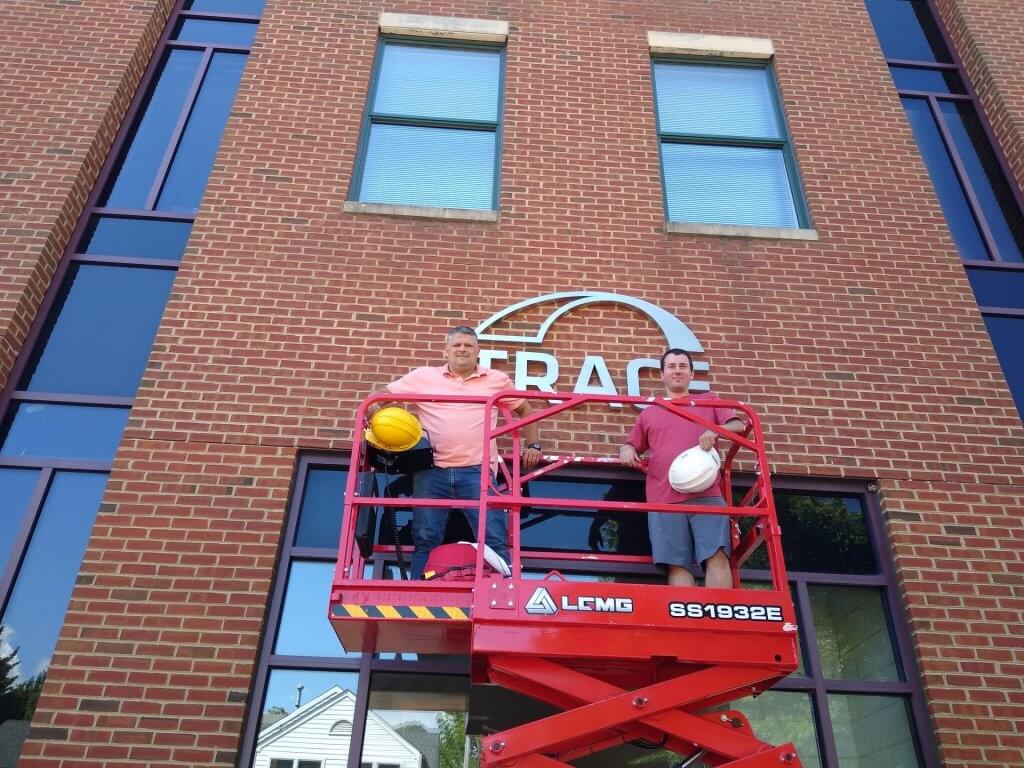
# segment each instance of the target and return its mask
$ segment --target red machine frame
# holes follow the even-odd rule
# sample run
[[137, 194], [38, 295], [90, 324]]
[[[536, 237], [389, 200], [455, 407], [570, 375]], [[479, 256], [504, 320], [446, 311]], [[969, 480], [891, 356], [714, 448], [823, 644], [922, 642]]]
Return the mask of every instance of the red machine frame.
[[[741, 712], [705, 710], [767, 689], [798, 667], [796, 617], [789, 591], [760, 420], [746, 404], [727, 400], [674, 401], [620, 396], [507, 392], [489, 397], [375, 395], [360, 404], [356, 424], [365, 425], [368, 407], [376, 402], [443, 402], [473, 404], [486, 408], [482, 465], [490, 465], [494, 438], [511, 438], [510, 461], [500, 463], [502, 484], [481, 473], [480, 499], [460, 501], [358, 495], [359, 473], [371, 471], [362, 441], [354, 440], [344, 509], [344, 521], [328, 616], [347, 651], [471, 654], [473, 682], [490, 682], [553, 705], [563, 712], [482, 738], [482, 767], [565, 768], [569, 760], [632, 741], [652, 742], [685, 756], [684, 766], [700, 758], [708, 765], [747, 768], [802, 765], [790, 743], [777, 748], [758, 740]], [[527, 497], [523, 493], [525, 484], [568, 465], [617, 464], [619, 459], [548, 455], [540, 466], [526, 472], [521, 465], [522, 427], [592, 403], [659, 407], [718, 434], [728, 445], [723, 462], [726, 507]], [[530, 507], [635, 512], [725, 514], [733, 520], [732, 589], [685, 588], [656, 585], [571, 582], [553, 570], [543, 580], [522, 579], [520, 513]], [[485, 574], [482, 548], [478, 548], [475, 581], [406, 581], [362, 579], [365, 562], [356, 544], [356, 517], [361, 508], [432, 507], [477, 510], [479, 532], [485, 529], [488, 509], [508, 511], [512, 577]], [[772, 576], [770, 590], [740, 590], [739, 567], [763, 544]], [[734, 408], [746, 421], [744, 434], [735, 434], [680, 406]], [[732, 498], [731, 475], [738, 456], [754, 464], [754, 483], [738, 503]], [[516, 419], [504, 402], [518, 397], [551, 403]], [[738, 518], [754, 518], [742, 538], [738, 533]]]

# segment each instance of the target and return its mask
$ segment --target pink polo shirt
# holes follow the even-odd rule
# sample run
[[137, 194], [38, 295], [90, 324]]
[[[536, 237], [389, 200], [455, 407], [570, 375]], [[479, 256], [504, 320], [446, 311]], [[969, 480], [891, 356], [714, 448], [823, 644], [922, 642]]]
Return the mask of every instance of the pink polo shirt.
[[[423, 403], [416, 404], [421, 422], [433, 447], [435, 465], [439, 467], [462, 467], [482, 464], [483, 448], [484, 406], [468, 403]], [[415, 369], [385, 387], [394, 394], [489, 396], [499, 392], [514, 390], [513, 383], [507, 374], [478, 366], [476, 372], [465, 379], [450, 372], [447, 365], [437, 367], [423, 367]], [[509, 408], [516, 409], [524, 401], [520, 398], [505, 400]], [[492, 443], [491, 449], [492, 461], [496, 461], [496, 444]], [[493, 418], [496, 423], [497, 415], [496, 410]]]
[[[706, 428], [684, 419], [659, 406], [651, 405], [640, 414], [627, 440], [639, 453], [649, 451], [646, 479], [646, 498], [649, 503], [672, 504], [694, 498], [724, 495], [720, 478], [707, 490], [695, 493], [680, 493], [673, 489], [668, 483], [668, 472], [672, 462], [681, 452], [698, 444], [700, 436]], [[671, 402], [683, 406], [684, 411], [691, 412], [717, 425], [722, 425], [739, 416], [733, 409], [713, 408], [699, 404], [702, 400], [717, 399], [718, 395], [708, 392], [700, 394], [689, 394]], [[691, 400], [696, 406], [689, 406]]]

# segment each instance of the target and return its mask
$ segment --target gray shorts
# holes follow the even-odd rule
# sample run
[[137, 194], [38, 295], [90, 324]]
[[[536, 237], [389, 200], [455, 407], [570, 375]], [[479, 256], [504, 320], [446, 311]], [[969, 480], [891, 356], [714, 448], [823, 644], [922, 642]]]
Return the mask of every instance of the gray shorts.
[[[731, 553], [730, 517], [725, 515], [668, 513], [648, 512], [648, 523], [654, 564], [662, 566], [669, 565], [685, 567], [698, 577], [702, 575], [701, 565], [721, 547], [727, 555]], [[688, 499], [687, 504], [707, 506], [726, 506], [724, 499], [717, 496]]]

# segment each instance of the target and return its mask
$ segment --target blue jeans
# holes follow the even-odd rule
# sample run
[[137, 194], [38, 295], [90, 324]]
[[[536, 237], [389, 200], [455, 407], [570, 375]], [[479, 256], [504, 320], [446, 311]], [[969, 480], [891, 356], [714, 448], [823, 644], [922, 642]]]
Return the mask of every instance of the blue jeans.
[[[475, 500], [480, 498], [481, 466], [445, 468], [435, 467], [415, 473], [413, 480], [413, 498]], [[443, 542], [451, 508], [433, 507], [416, 507], [413, 512], [412, 533], [414, 548], [409, 578], [414, 579], [422, 578], [429, 552]], [[509, 562], [507, 519], [505, 511], [490, 509], [487, 517], [485, 542], [502, 558]], [[457, 509], [464, 515], [477, 540], [478, 509]]]

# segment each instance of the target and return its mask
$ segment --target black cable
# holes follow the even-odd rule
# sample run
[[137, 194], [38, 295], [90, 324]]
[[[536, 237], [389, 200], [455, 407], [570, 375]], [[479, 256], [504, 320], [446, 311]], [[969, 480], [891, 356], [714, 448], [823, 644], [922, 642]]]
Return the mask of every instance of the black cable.
[[[400, 580], [409, 580], [409, 577], [399, 539], [399, 530], [397, 524], [397, 517], [395, 507], [390, 507], [385, 510], [384, 514], [389, 516], [390, 525], [393, 538], [393, 543], [400, 576]], [[385, 471], [385, 478], [390, 477], [391, 471], [397, 458], [395, 455], [391, 455], [383, 459]], [[391, 495], [392, 482], [387, 482], [384, 489], [384, 498], [398, 498]]]

